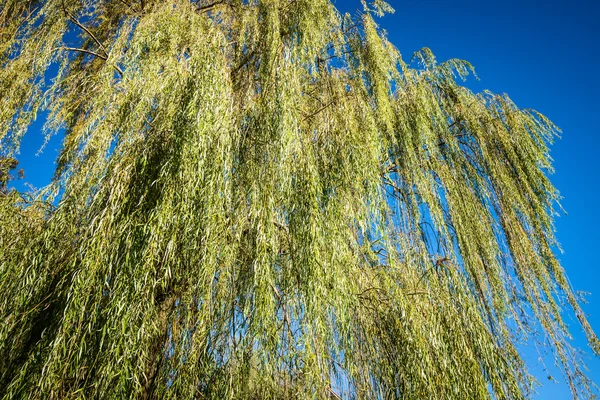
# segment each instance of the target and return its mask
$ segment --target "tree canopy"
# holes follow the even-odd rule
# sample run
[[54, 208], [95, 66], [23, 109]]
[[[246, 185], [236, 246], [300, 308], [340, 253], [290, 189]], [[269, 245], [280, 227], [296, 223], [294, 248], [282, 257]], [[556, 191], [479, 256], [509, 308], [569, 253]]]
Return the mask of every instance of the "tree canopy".
[[543, 114], [517, 107], [506, 95], [473, 92], [461, 84], [474, 71], [468, 61], [454, 60], [439, 63], [427, 48], [405, 61], [374, 20], [392, 9], [381, 0], [366, 4], [355, 14], [341, 14], [330, 0], [0, 0], [0, 156], [9, 161], [18, 153], [21, 139], [37, 116], [44, 114], [46, 135], [60, 135], [62, 142], [52, 183], [37, 193], [0, 190], [0, 397], [8, 399], [149, 398], [257, 398], [375, 398], [516, 399], [530, 396], [535, 382], [520, 354], [520, 343], [537, 339], [551, 350], [575, 396], [591, 397], [593, 390], [563, 318], [564, 309], [573, 309], [596, 355], [600, 346], [558, 261], [553, 222], [560, 196], [547, 177], [552, 170], [548, 147], [559, 131]]

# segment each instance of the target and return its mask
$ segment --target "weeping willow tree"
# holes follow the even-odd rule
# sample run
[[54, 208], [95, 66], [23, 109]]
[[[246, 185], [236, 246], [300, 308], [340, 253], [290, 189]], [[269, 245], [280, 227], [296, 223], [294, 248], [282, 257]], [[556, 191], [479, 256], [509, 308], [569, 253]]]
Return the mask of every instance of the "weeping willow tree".
[[10, 159], [18, 153], [21, 139], [38, 114], [44, 115], [46, 136], [60, 135], [62, 143], [52, 183], [37, 193], [0, 192], [0, 397], [7, 399], [358, 398], [520, 399], [530, 396], [536, 384], [520, 354], [522, 341], [536, 340], [550, 349], [575, 397], [592, 397], [594, 391], [562, 316], [567, 309], [575, 313], [595, 353], [600, 346], [557, 259], [553, 223], [559, 195], [547, 177], [552, 167], [547, 148], [559, 130], [540, 113], [519, 108], [505, 95], [472, 92], [460, 83], [474, 71], [461, 59], [438, 63], [427, 48], [406, 62], [373, 19], [392, 9], [381, 1], [366, 4], [354, 15], [340, 13], [329, 0], [0, 0], [0, 156]]

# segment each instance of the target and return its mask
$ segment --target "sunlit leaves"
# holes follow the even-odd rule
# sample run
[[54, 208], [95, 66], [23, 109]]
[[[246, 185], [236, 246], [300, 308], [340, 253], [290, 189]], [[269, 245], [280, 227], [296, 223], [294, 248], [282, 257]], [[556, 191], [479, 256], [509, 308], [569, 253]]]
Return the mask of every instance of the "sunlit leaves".
[[456, 83], [475, 73], [471, 65], [459, 59], [438, 63], [429, 49], [423, 49], [407, 64], [380, 31], [374, 17], [392, 11], [384, 1], [369, 2], [357, 16], [340, 15], [328, 0], [212, 1], [26, 1], [3, 0], [0, 15], [0, 112], [2, 156], [14, 155], [29, 124], [42, 111], [48, 111], [47, 132], [64, 138], [53, 182], [34, 197], [4, 189], [0, 195], [0, 369], [0, 395], [9, 398], [326, 398], [339, 395], [345, 398], [520, 398], [528, 396], [534, 383], [517, 351], [518, 340], [542, 331], [575, 394], [588, 396], [590, 387], [560, 314], [565, 302], [573, 308], [596, 351], [599, 345], [553, 252], [556, 247], [552, 218], [559, 196], [546, 175], [552, 170], [547, 148], [559, 130], [540, 113], [520, 109], [506, 97], [489, 93], [475, 94]]

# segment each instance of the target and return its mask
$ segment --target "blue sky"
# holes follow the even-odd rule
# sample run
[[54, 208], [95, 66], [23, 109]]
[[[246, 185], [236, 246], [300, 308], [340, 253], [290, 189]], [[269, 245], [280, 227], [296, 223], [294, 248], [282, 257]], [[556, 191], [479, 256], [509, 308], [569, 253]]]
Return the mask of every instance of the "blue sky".
[[[556, 218], [557, 235], [565, 253], [558, 255], [575, 289], [592, 293], [584, 307], [594, 328], [600, 332], [600, 273], [595, 252], [600, 240], [600, 156], [600, 80], [599, 76], [600, 6], [591, 0], [554, 1], [516, 0], [387, 0], [397, 11], [377, 21], [387, 31], [390, 41], [396, 45], [407, 61], [413, 52], [425, 46], [431, 48], [439, 61], [459, 57], [472, 62], [481, 80], [467, 84], [475, 90], [488, 89], [498, 93], [506, 92], [520, 107], [536, 109], [554, 121], [563, 131], [562, 139], [556, 141], [551, 152], [556, 170], [551, 179], [564, 197], [562, 204], [568, 214]], [[543, 386], [537, 389], [536, 399], [570, 399], [571, 395], [560, 373], [552, 367], [553, 359], [544, 360], [551, 374], [561, 383], [556, 384], [549, 381], [534, 351], [524, 350], [524, 356]], [[592, 379], [600, 385], [600, 359], [591, 354], [582, 332], [573, 316], [567, 313], [567, 320], [575, 337], [573, 344], [589, 354], [588, 365]], [[361, 3], [357, 0], [337, 0], [336, 5], [343, 10], [356, 9]]]
[[[487, 0], [388, 0], [397, 12], [377, 21], [388, 31], [390, 39], [408, 59], [413, 52], [425, 46], [431, 48], [438, 59], [461, 58], [470, 61], [475, 67], [481, 81], [468, 83], [475, 90], [489, 89], [497, 93], [506, 92], [519, 106], [533, 108], [545, 114], [563, 130], [563, 136], [552, 148], [556, 171], [551, 179], [565, 197], [562, 203], [568, 214], [556, 219], [557, 235], [565, 252], [559, 256], [575, 289], [592, 293], [583, 309], [590, 314], [590, 323], [600, 332], [600, 277], [595, 250], [600, 238], [600, 156], [600, 138], [598, 130], [600, 115], [600, 80], [599, 75], [600, 7], [591, 0], [554, 1], [514, 0], [495, 1]], [[19, 159], [26, 176], [25, 181], [39, 188], [49, 181], [53, 172], [53, 162], [58, 153], [59, 138], [54, 138], [40, 156], [34, 156], [43, 141], [37, 122], [25, 137]], [[559, 385], [548, 381], [533, 352], [525, 351], [524, 355], [543, 385], [535, 399], [569, 399], [570, 393], [560, 374], [551, 367], [549, 372], [559, 380]], [[574, 345], [590, 353], [580, 328], [572, 315], [568, 313], [567, 318], [574, 334]], [[590, 355], [588, 362], [591, 377], [600, 385], [600, 359]], [[336, 5], [342, 10], [354, 10], [361, 6], [359, 0], [337, 0]], [[547, 365], [552, 366], [552, 360], [545, 360]]]

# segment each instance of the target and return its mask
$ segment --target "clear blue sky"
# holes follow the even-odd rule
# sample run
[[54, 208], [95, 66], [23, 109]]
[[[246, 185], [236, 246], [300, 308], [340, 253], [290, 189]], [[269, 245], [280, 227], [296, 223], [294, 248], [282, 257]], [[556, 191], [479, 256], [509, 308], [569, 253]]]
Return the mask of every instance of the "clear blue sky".
[[[568, 214], [560, 216], [556, 221], [557, 235], [565, 252], [559, 256], [575, 289], [592, 293], [584, 307], [596, 332], [600, 331], [600, 271], [595, 250], [600, 247], [600, 112], [600, 7], [594, 0], [502, 0], [387, 0], [397, 11], [377, 21], [387, 31], [390, 41], [397, 46], [407, 60], [414, 51], [429, 46], [440, 61], [450, 58], [464, 58], [474, 65], [481, 81], [468, 84], [475, 90], [489, 89], [498, 93], [506, 92], [520, 107], [536, 109], [550, 118], [563, 130], [562, 138], [554, 144], [551, 154], [555, 161], [556, 172], [551, 178], [564, 198], [562, 203]], [[550, 372], [560, 383], [549, 382], [533, 351], [524, 351], [525, 357], [543, 386], [538, 389], [537, 399], [571, 399], [568, 387], [556, 369], [550, 368]], [[600, 385], [600, 359], [592, 355], [574, 317], [568, 313], [567, 319], [575, 337], [573, 344], [589, 354], [588, 366], [593, 380]], [[356, 9], [361, 3], [357, 0], [337, 0], [336, 5], [343, 10]], [[545, 363], [551, 367], [553, 362], [549, 358]]]
[[[514, 0], [495, 1], [487, 0], [387, 0], [398, 11], [379, 20], [380, 25], [388, 31], [390, 39], [408, 59], [413, 52], [426, 46], [431, 48], [439, 60], [462, 58], [474, 64], [481, 81], [468, 83], [475, 90], [487, 89], [508, 93], [519, 106], [537, 109], [555, 122], [563, 131], [563, 138], [556, 142], [552, 150], [556, 171], [552, 179], [564, 198], [562, 203], [568, 214], [557, 218], [557, 234], [564, 251], [560, 258], [576, 290], [591, 292], [584, 310], [589, 313], [591, 325], [600, 331], [600, 271], [597, 264], [596, 246], [600, 247], [600, 135], [600, 80], [598, 72], [600, 57], [600, 7], [591, 0], [554, 1]], [[25, 138], [19, 159], [26, 175], [25, 181], [39, 188], [49, 181], [60, 142], [56, 137], [39, 157], [34, 155], [43, 140], [37, 123]], [[562, 377], [551, 367], [549, 372], [562, 383], [556, 384], [548, 381], [533, 353], [524, 355], [543, 385], [535, 399], [567, 399], [571, 397]], [[588, 362], [591, 377], [600, 385], [600, 359], [591, 355], [582, 333], [571, 314], [567, 317], [575, 337], [574, 344], [590, 354]], [[359, 0], [336, 0], [338, 8], [350, 11], [360, 7]], [[545, 360], [550, 367], [553, 360]]]

